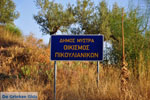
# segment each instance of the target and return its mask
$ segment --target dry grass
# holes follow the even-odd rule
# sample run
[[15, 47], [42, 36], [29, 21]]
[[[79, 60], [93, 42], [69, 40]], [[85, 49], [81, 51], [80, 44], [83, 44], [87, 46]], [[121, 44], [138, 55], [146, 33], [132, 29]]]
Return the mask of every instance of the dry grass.
[[[72, 68], [72, 67], [67, 68], [67, 64], [65, 68], [60, 68], [58, 69], [57, 86], [57, 100], [121, 100], [120, 81], [119, 74], [120, 76], [120, 70], [112, 67], [103, 69], [102, 67], [101, 69], [100, 76], [100, 80], [99, 87], [97, 87], [96, 80], [96, 64], [92, 64], [93, 68], [82, 68], [82, 66], [76, 66], [76, 68]], [[4, 90], [7, 91], [11, 92], [18, 91], [36, 91], [40, 94], [39, 95], [40, 100], [53, 100], [53, 81], [49, 82], [45, 84], [44, 81], [42, 82], [38, 80], [30, 79], [26, 80], [22, 79], [24, 80], [16, 80], [16, 82], [10, 85]], [[129, 87], [128, 96], [126, 100], [149, 100], [150, 98], [150, 81], [145, 79], [145, 78], [140, 80], [136, 80], [136, 78], [132, 78], [129, 83]], [[64, 65], [63, 61], [58, 63], [60, 63]], [[71, 63], [75, 63], [77, 62], [73, 62]], [[81, 62], [79, 63], [83, 63], [85, 62]]]
[[[53, 70], [54, 62], [50, 62], [49, 59], [50, 54], [50, 50], [46, 48], [42, 43], [42, 40], [35, 39], [32, 35], [28, 37], [22, 38], [15, 37], [10, 35], [5, 35], [7, 32], [1, 29], [0, 30], [0, 91], [17, 92], [15, 91], [24, 92], [38, 92], [39, 100], [53, 100]], [[112, 65], [106, 66], [100, 65], [100, 75], [99, 87], [97, 87], [96, 80], [96, 62], [74, 62], [57, 62], [58, 67], [57, 86], [57, 100], [121, 100], [121, 94], [122, 94], [120, 90], [121, 86], [120, 79], [121, 70], [115, 67], [115, 65], [111, 66]], [[140, 67], [138, 68], [142, 69], [139, 79], [134, 76], [132, 70], [130, 70], [129, 82], [128, 87], [129, 88], [128, 92], [128, 96], [125, 100], [150, 100], [150, 78], [149, 71], [144, 72], [144, 67], [142, 63], [141, 63]], [[148, 64], [147, 68], [150, 68], [150, 64]], [[141, 62], [142, 62], [142, 57], [141, 58]]]

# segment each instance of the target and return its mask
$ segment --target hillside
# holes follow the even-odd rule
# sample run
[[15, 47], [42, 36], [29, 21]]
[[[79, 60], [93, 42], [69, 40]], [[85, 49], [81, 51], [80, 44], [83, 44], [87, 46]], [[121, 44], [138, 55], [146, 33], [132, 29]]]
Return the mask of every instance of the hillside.
[[[53, 100], [53, 70], [54, 62], [49, 60], [50, 53], [50, 49], [45, 46], [42, 41], [35, 38], [31, 35], [27, 37], [19, 37], [12, 35], [2, 27], [0, 27], [0, 91], [15, 92], [38, 92], [38, 96], [39, 100]], [[100, 78], [99, 87], [97, 87], [96, 80], [96, 62], [68, 62], [57, 62], [58, 67], [57, 86], [57, 100], [121, 100], [123, 93], [119, 90], [121, 89], [120, 78], [121, 70], [114, 65], [105, 65], [100, 64]], [[150, 74], [141, 73], [139, 80], [133, 74], [131, 69], [128, 84], [128, 90], [126, 93], [126, 100], [150, 100]]]

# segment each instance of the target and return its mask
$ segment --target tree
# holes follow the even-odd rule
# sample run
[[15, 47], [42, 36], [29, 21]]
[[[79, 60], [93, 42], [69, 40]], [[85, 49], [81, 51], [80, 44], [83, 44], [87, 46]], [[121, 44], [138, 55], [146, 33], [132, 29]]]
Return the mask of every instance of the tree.
[[[139, 14], [138, 11], [140, 9], [134, 8], [136, 9], [131, 9], [127, 12], [125, 12], [124, 20], [124, 24], [125, 40], [125, 49], [126, 59], [130, 67], [136, 67], [137, 70], [138, 66], [138, 61], [140, 57], [140, 52], [145, 55], [145, 59], [146, 57], [145, 52], [147, 47], [146, 46], [147, 41], [144, 35], [147, 28], [147, 24], [148, 24], [145, 20], [144, 14]], [[121, 58], [122, 52], [122, 46], [121, 48], [122, 43], [121, 38], [122, 38], [121, 31], [121, 8], [119, 8], [117, 4], [114, 4], [112, 11], [110, 15], [110, 19], [111, 33], [113, 34], [110, 36], [115, 38], [112, 41], [112, 53], [111, 55], [116, 64], [120, 62], [122, 57]]]
[[109, 40], [108, 39], [110, 36], [111, 35], [109, 23], [109, 12], [105, 1], [103, 0], [98, 6], [94, 6], [94, 3], [89, 0], [78, 0], [77, 2], [77, 6], [73, 8], [75, 18], [77, 23], [76, 24], [80, 27], [78, 28], [74, 28], [72, 29], [73, 33], [78, 34], [83, 34], [81, 33], [88, 34], [103, 34], [105, 38], [105, 40]]
[[14, 9], [16, 9], [16, 6], [12, 0], [1, 0], [0, 3], [0, 24], [13, 23], [13, 21], [19, 17], [19, 12], [18, 12]]
[[103, 34], [104, 35], [105, 45], [104, 55], [104, 59], [107, 65], [108, 61], [108, 52], [109, 48], [108, 47], [108, 43], [110, 39], [111, 34], [110, 27], [110, 16], [109, 11], [107, 7], [107, 5], [105, 1], [106, 0], [102, 0], [104, 1], [100, 2], [97, 8], [98, 8], [97, 17], [98, 15], [97, 20], [99, 28], [99, 34]]
[[109, 16], [110, 18], [109, 14], [106, 2], [104, 1], [102, 1], [99, 5], [98, 10], [99, 18], [100, 26], [98, 27], [100, 27], [99, 31], [100, 29], [100, 34], [103, 34], [105, 38], [106, 41], [109, 40], [111, 33], [110, 29], [110, 25], [109, 21], [110, 23], [109, 19], [110, 20]]
[[[70, 29], [73, 34], [94, 34], [93, 30], [96, 28], [92, 28], [96, 25], [93, 24], [95, 16], [94, 18], [94, 16], [95, 12], [94, 14], [94, 3], [89, 0], [77, 0], [77, 3], [75, 7], [72, 7], [74, 15], [74, 17], [76, 21], [74, 24], [79, 27], [74, 27]], [[97, 34], [96, 32], [95, 34]]]
[[42, 32], [46, 34], [52, 35], [55, 34], [59, 29], [62, 32], [67, 31], [68, 27], [75, 21], [74, 18], [72, 11], [69, 5], [66, 9], [63, 9], [63, 6], [60, 4], [53, 2], [55, 1], [43, 0], [37, 0], [36, 3], [36, 4], [39, 9], [39, 11], [37, 15], [34, 15], [34, 18], [36, 21], [41, 27]]

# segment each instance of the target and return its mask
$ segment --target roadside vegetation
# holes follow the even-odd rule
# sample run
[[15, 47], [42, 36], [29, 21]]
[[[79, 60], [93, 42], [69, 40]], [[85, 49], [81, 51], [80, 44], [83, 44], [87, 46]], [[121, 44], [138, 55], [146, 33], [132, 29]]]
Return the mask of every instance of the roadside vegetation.
[[[10, 33], [0, 28], [0, 72], [0, 91], [13, 92], [38, 92], [38, 97], [39, 95], [40, 100], [53, 100], [53, 73], [54, 62], [49, 60], [50, 54], [50, 49], [42, 43], [42, 41], [35, 38], [31, 35], [27, 37], [18, 37], [11, 35], [5, 35]], [[66, 62], [59, 61], [57, 65], [58, 65], [57, 88], [57, 97], [60, 100], [121, 100], [120, 81], [120, 76], [121, 72], [120, 68], [118, 68], [116, 64], [104, 65], [101, 62], [100, 67], [100, 78], [99, 87], [97, 87], [96, 80], [96, 62], [72, 62], [74, 61], [69, 62], [65, 61]], [[140, 72], [139, 74], [139, 78], [137, 78], [137, 75], [133, 73], [133, 70], [130, 70], [129, 89], [128, 93], [129, 95], [128, 100], [138, 100], [136, 99], [145, 100], [149, 100], [150, 90], [150, 73], [148, 69], [150, 68], [150, 63], [145, 67], [143, 63], [144, 61], [140, 53], [140, 58], [138, 68]]]
[[[46, 0], [37, 0], [37, 5], [39, 9], [39, 13], [33, 16], [40, 26], [43, 33], [51, 35], [57, 33], [57, 31], [66, 32], [70, 32], [73, 34], [103, 34], [105, 38], [106, 46], [104, 53], [104, 61], [100, 63], [100, 77], [99, 86], [97, 86], [96, 81], [97, 74], [96, 67], [96, 62], [76, 61], [75, 62], [71, 61], [58, 61], [57, 63], [58, 69], [57, 74], [57, 100], [122, 100], [121, 96], [122, 96], [120, 76], [121, 72], [122, 56], [122, 47], [121, 22], [122, 12], [120, 7], [115, 3], [112, 10], [108, 9], [107, 3], [104, 1], [100, 2], [96, 7], [90, 0], [82, 0], [77, 2], [76, 6], [70, 5], [65, 9], [62, 8], [64, 7], [60, 4]], [[38, 92], [38, 96], [39, 100], [53, 100], [54, 93], [53, 90], [54, 84], [53, 80], [54, 74], [54, 62], [50, 60], [50, 50], [49, 45], [44, 44], [42, 39], [36, 39], [32, 34], [28, 36], [23, 36], [21, 30], [14, 25], [13, 21], [18, 18], [19, 14], [15, 9], [15, 6], [12, 0], [1, 0], [0, 5], [4, 5], [8, 4], [11, 9], [12, 10], [8, 10], [6, 15], [0, 18], [0, 92]], [[125, 43], [125, 51], [127, 66], [129, 70], [128, 91], [126, 91], [127, 96], [125, 100], [150, 100], [150, 41], [149, 12], [138, 13], [141, 11], [136, 8], [134, 9], [130, 9], [124, 13], [124, 19]], [[3, 15], [4, 9], [0, 9], [0, 14]], [[11, 17], [4, 17], [8, 15]], [[0, 7], [4, 8], [6, 7], [0, 6]], [[150, 11], [148, 9], [144, 11]], [[79, 27], [74, 27], [77, 25]]]

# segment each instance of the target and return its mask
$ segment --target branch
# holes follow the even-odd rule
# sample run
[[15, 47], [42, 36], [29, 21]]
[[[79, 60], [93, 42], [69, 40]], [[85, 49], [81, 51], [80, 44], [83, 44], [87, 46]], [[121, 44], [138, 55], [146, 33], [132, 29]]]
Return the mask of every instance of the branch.
[[110, 35], [110, 39], [111, 38], [119, 43], [119, 41], [114, 35]]
[[60, 26], [55, 26], [57, 27], [54, 27], [53, 31], [50, 31], [50, 35], [53, 35], [54, 34], [59, 30]]

